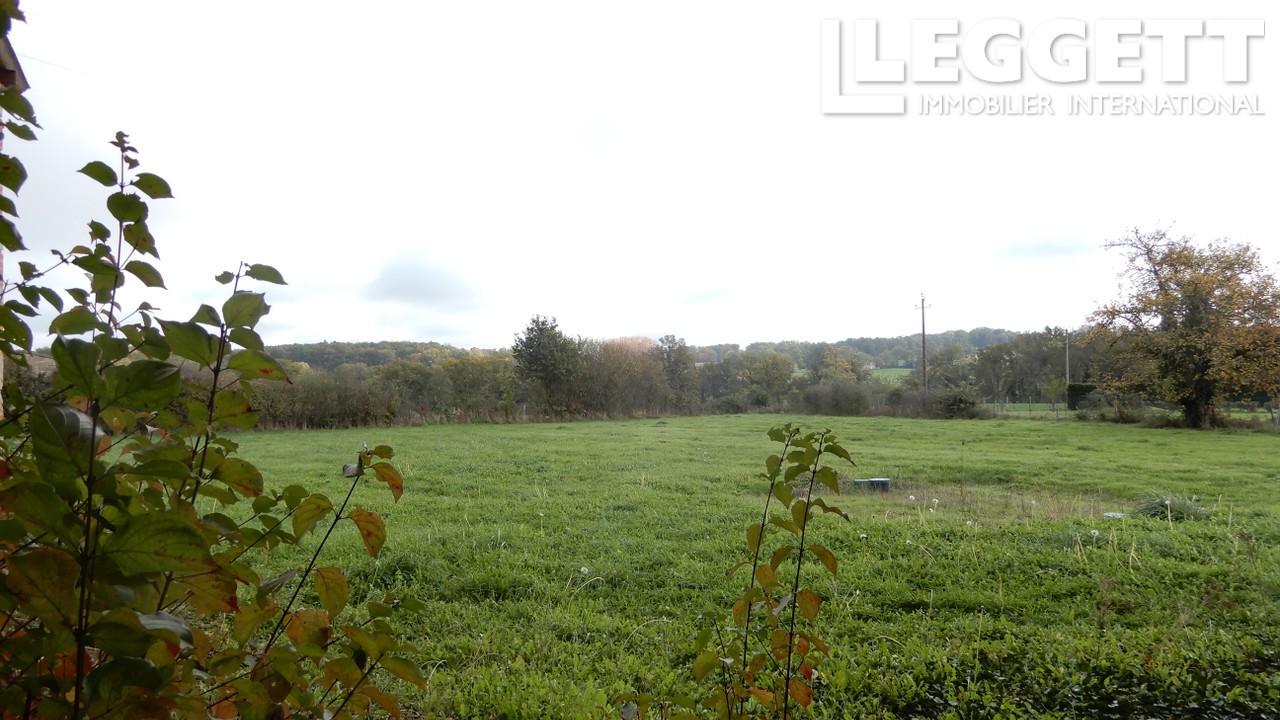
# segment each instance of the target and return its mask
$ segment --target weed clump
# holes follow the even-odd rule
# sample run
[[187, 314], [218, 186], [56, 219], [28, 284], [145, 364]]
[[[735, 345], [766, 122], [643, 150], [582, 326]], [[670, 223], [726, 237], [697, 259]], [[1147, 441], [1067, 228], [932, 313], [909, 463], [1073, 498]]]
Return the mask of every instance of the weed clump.
[[1195, 496], [1187, 497], [1158, 493], [1154, 493], [1140, 501], [1133, 511], [1134, 516], [1144, 516], [1172, 522], [1177, 521], [1204, 520], [1209, 517], [1210, 511], [1199, 504], [1199, 498]]

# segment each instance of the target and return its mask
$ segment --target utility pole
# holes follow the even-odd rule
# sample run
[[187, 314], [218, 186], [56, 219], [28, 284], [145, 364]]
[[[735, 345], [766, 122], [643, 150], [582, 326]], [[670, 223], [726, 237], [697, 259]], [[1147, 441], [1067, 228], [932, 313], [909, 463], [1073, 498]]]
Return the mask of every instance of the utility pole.
[[1071, 384], [1070, 361], [1070, 334], [1069, 330], [1065, 330], [1065, 379], [1068, 384]]
[[922, 292], [920, 304], [918, 308], [921, 312], [921, 358], [922, 380], [926, 403], [928, 396], [927, 357], [926, 328], [925, 320], [926, 318], [926, 308], [931, 307], [926, 304], [924, 294]]

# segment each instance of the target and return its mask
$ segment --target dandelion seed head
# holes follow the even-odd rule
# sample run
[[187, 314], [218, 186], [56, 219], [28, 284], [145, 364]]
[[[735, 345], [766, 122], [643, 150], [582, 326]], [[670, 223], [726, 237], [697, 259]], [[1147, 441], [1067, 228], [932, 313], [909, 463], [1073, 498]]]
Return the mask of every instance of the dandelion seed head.
[[1098, 537], [1099, 535], [1099, 531], [1095, 529], [1094, 529], [1090, 531], [1090, 535], [1093, 537]]
[[580, 573], [585, 575], [589, 573], [589, 568], [586, 566], [582, 566], [580, 569]]
[[916, 499], [917, 498], [913, 495], [909, 495], [908, 498], [908, 500], [914, 502]]
[[860, 540], [866, 540], [868, 536], [864, 533], [862, 533], [858, 535], [859, 539]]

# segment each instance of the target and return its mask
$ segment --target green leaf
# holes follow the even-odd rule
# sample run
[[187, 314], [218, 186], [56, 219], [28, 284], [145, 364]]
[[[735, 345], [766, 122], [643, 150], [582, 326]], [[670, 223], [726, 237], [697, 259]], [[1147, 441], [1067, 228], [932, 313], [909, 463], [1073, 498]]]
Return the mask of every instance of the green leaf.
[[225, 285], [231, 283], [235, 279], [235, 275], [229, 271], [225, 271], [215, 276], [215, 280], [221, 284]]
[[178, 480], [184, 481], [192, 479], [194, 476], [190, 467], [182, 461], [170, 459], [154, 459], [143, 463], [127, 471], [127, 475], [148, 478]]
[[369, 601], [364, 605], [370, 619], [382, 618], [391, 616], [394, 612], [394, 608], [384, 603], [373, 601]]
[[790, 520], [775, 516], [770, 518], [769, 522], [792, 533], [798, 537], [800, 534], [800, 527]]
[[190, 322], [216, 327], [220, 327], [222, 323], [221, 318], [216, 309], [206, 304], [202, 304], [193, 316]]
[[333, 510], [333, 505], [327, 497], [321, 494], [312, 494], [299, 503], [293, 515], [292, 523], [295, 536], [300, 537], [314, 527], [317, 522]]
[[21, 236], [14, 224], [7, 218], [0, 217], [0, 247], [11, 252], [16, 252], [25, 249]]
[[139, 614], [137, 619], [147, 630], [166, 636], [171, 636], [184, 645], [191, 645], [194, 641], [194, 637], [188, 625], [181, 618], [162, 611], [151, 614]]
[[137, 612], [118, 608], [105, 616], [89, 628], [90, 645], [114, 656], [135, 657], [144, 657], [152, 645], [158, 642], [158, 638], [150, 633], [137, 619]]
[[37, 287], [26, 285], [20, 285], [16, 288], [22, 296], [24, 300], [32, 306], [38, 307], [42, 298]]
[[778, 548], [773, 552], [770, 558], [769, 565], [776, 571], [779, 566], [787, 559], [792, 556], [797, 547], [793, 545], [786, 545]]
[[838, 507], [827, 504], [822, 498], [818, 498], [813, 501], [812, 506], [821, 508], [824, 513], [830, 513], [840, 515], [844, 520], [849, 520], [849, 517], [847, 513]]
[[247, 277], [274, 284], [283, 285], [287, 284], [279, 272], [274, 268], [270, 266], [261, 264], [252, 264], [245, 273]]
[[126, 365], [115, 365], [105, 370], [106, 390], [104, 406], [116, 406], [144, 410], [155, 410], [163, 408], [180, 394], [182, 387], [180, 371], [176, 366], [154, 360], [138, 360]]
[[229, 329], [228, 337], [230, 341], [243, 348], [251, 350], [261, 351], [265, 351], [265, 346], [260, 336], [254, 331], [248, 328], [240, 327]]
[[393, 675], [422, 689], [427, 688], [427, 683], [418, 665], [398, 656], [383, 655], [378, 664]]
[[163, 288], [165, 287], [164, 282], [160, 274], [154, 267], [147, 263], [142, 261], [134, 260], [126, 264], [125, 269], [143, 282], [145, 286]]
[[[32, 105], [21, 92], [18, 88], [10, 86], [0, 93], [0, 107], [22, 120], [36, 126], [40, 127], [36, 119]], [[21, 19], [20, 13], [15, 14], [13, 10], [6, 10], [15, 19]], [[16, 9], [16, 3], [6, 3], [6, 6]]]
[[849, 452], [840, 444], [835, 442], [831, 442], [826, 446], [826, 451], [851, 463], [855, 464]]
[[263, 351], [251, 349], [244, 349], [232, 355], [228, 362], [228, 368], [240, 372], [245, 380], [261, 379], [291, 383], [291, 381], [279, 363]]
[[244, 460], [237, 458], [228, 458], [218, 465], [212, 474], [213, 479], [223, 482], [234, 489], [243, 496], [254, 497], [261, 495], [263, 487], [263, 477], [261, 471], [254, 465]]
[[376, 445], [370, 452], [375, 456], [382, 459], [392, 459], [395, 455], [391, 446], [385, 445]]
[[702, 682], [706, 677], [709, 674], [720, 666], [721, 662], [717, 653], [709, 650], [701, 653], [695, 657], [693, 664], [693, 673], [696, 682]]
[[30, 126], [20, 123], [12, 121], [6, 121], [4, 125], [14, 136], [24, 140], [31, 141], [36, 140], [36, 135]]
[[79, 170], [80, 173], [84, 174], [104, 186], [109, 187], [114, 186], [118, 184], [118, 176], [112, 168], [103, 162], [99, 161], [92, 161]]
[[144, 201], [138, 195], [131, 193], [117, 192], [109, 196], [106, 203], [108, 210], [115, 219], [123, 223], [130, 223], [145, 220], [148, 214], [148, 209]]
[[5, 588], [17, 597], [22, 612], [39, 618], [47, 623], [60, 625], [69, 630], [77, 616], [78, 598], [76, 587], [80, 573], [79, 566], [75, 559], [65, 553], [51, 548], [41, 547], [26, 553], [9, 556], [6, 563], [8, 572], [6, 578]]
[[88, 226], [91, 240], [104, 241], [111, 237], [111, 231], [104, 225], [97, 221], [89, 221]]
[[775, 454], [766, 458], [766, 469], [767, 477], [774, 478], [780, 469], [782, 461], [781, 457]]
[[231, 387], [220, 391], [214, 395], [214, 405], [213, 422], [218, 425], [223, 425], [244, 430], [252, 429], [257, 424], [257, 414], [253, 412], [246, 397], [237, 387]]
[[210, 334], [201, 326], [193, 322], [181, 323], [161, 320], [160, 324], [164, 330], [171, 352], [179, 356], [195, 362], [204, 367], [210, 367], [217, 361], [218, 349], [218, 339]]
[[123, 237], [130, 246], [139, 252], [159, 258], [154, 237], [145, 221], [141, 220], [124, 225], [123, 230]]
[[16, 158], [5, 155], [0, 155], [0, 185], [18, 194], [27, 177], [27, 173], [22, 163]]
[[793, 493], [789, 485], [782, 483], [774, 483], [772, 490], [773, 496], [780, 501], [783, 505], [790, 506], [793, 500]]
[[137, 351], [151, 359], [162, 360], [167, 360], [170, 356], [168, 344], [159, 328], [152, 326], [145, 327], [133, 326], [125, 326], [120, 330]]
[[759, 524], [753, 524], [747, 528], [747, 547], [749, 552], [755, 553], [760, 548], [764, 533], [764, 526]]
[[803, 500], [796, 500], [792, 505], [790, 509], [793, 522], [799, 527], [803, 528], [807, 523], [807, 515], [808, 503]]
[[227, 326], [253, 328], [261, 318], [269, 312], [270, 308], [266, 303], [264, 294], [244, 291], [237, 291], [223, 304], [223, 317]]
[[51, 345], [51, 354], [55, 362], [60, 382], [70, 385], [71, 394], [93, 398], [100, 397], [103, 387], [103, 379], [99, 376], [97, 367], [100, 361], [101, 349], [93, 343], [82, 339], [57, 337]]
[[829, 549], [822, 545], [818, 544], [811, 544], [808, 548], [809, 552], [816, 556], [829, 571], [833, 575], [837, 575], [838, 565], [837, 558]]
[[22, 350], [29, 352], [32, 348], [32, 338], [29, 326], [23, 321], [8, 307], [0, 306], [0, 337]]
[[164, 684], [164, 680], [158, 668], [151, 662], [142, 658], [124, 657], [117, 657], [100, 665], [85, 677], [85, 684], [88, 703], [111, 703], [124, 697], [124, 687], [139, 687], [151, 693], [158, 691]]
[[34, 452], [41, 478], [52, 486], [65, 501], [82, 501], [86, 495], [86, 488], [79, 479], [86, 474], [95, 453], [94, 445], [98, 436], [94, 429], [92, 418], [76, 409], [60, 405], [49, 405], [41, 403], [35, 406], [30, 416], [30, 427]]
[[315, 570], [315, 583], [320, 602], [331, 619], [336, 618], [346, 606], [349, 600], [350, 592], [349, 586], [342, 570], [336, 567], [323, 567]]
[[113, 561], [118, 571], [126, 577], [163, 572], [186, 572], [198, 573], [212, 569], [214, 565], [202, 535], [191, 523], [174, 515], [154, 513], [132, 515], [123, 529], [110, 535], [102, 542], [100, 555]]
[[294, 484], [288, 486], [280, 492], [280, 497], [286, 504], [289, 509], [295, 509], [308, 495], [306, 488], [300, 485]]
[[77, 545], [84, 529], [76, 521], [76, 516], [68, 511], [67, 503], [58, 496], [51, 484], [44, 482], [23, 482], [0, 490], [0, 505], [13, 517], [19, 519], [31, 536], [38, 536], [49, 533], [65, 542], [68, 547]]
[[379, 658], [395, 644], [394, 638], [380, 633], [371, 633], [359, 627], [349, 626], [342, 626], [342, 631], [355, 642], [359, 649], [363, 650], [368, 657]]
[[259, 626], [279, 613], [280, 609], [275, 603], [264, 598], [265, 604], [254, 603], [240, 610], [236, 615], [231, 636], [238, 644], [243, 645], [249, 641], [255, 631]]
[[59, 335], [77, 335], [92, 331], [100, 325], [97, 319], [86, 307], [76, 306], [54, 318], [50, 325], [50, 332]]
[[837, 471], [833, 467], [825, 466], [817, 470], [816, 479], [836, 494], [840, 493]]
[[[3, 305], [16, 315], [21, 315], [27, 317], [35, 317], [37, 314], [36, 310], [28, 304], [15, 300], [10, 300]], [[35, 293], [34, 288], [24, 286], [19, 289], [30, 293], [31, 298], [27, 298], [27, 292], [23, 293], [24, 299], [28, 299], [28, 302], [39, 302], [39, 296]]]
[[361, 509], [356, 509], [348, 512], [346, 517], [354, 522], [359, 530], [362, 541], [371, 557], [376, 559], [387, 538], [384, 522], [377, 514]]
[[149, 197], [153, 199], [169, 198], [173, 197], [169, 184], [163, 179], [155, 174], [143, 172], [138, 174], [132, 184]]
[[45, 287], [36, 288], [39, 295], [56, 310], [61, 312], [63, 308], [63, 301], [60, 295], [53, 289]]

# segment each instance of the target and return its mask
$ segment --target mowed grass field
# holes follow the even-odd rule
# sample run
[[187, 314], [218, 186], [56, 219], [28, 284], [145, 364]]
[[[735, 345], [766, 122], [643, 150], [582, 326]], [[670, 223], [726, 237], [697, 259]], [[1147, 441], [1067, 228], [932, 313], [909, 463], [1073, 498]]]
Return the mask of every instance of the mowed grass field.
[[[349, 522], [332, 539], [327, 562], [343, 566], [353, 583], [353, 603], [393, 592], [420, 598], [427, 612], [397, 619], [407, 640], [420, 646], [429, 692], [401, 688], [422, 716], [448, 718], [617, 718], [619, 694], [635, 691], [666, 697], [696, 694], [689, 663], [700, 614], [726, 611], [747, 577], [725, 573], [746, 557], [745, 529], [762, 511], [764, 458], [776, 450], [765, 431], [784, 422], [837, 431], [859, 465], [839, 467], [842, 478], [890, 477], [889, 493], [852, 491], [834, 502], [850, 513], [848, 523], [828, 514], [814, 520], [816, 538], [840, 556], [839, 578], [805, 566], [824, 602], [818, 628], [833, 650], [820, 675], [813, 717], [1266, 717], [1280, 714], [1280, 524], [1280, 435], [1162, 430], [1094, 423], [1019, 420], [947, 421], [741, 415], [737, 416], [505, 426], [483, 425], [244, 434], [240, 453], [261, 467], [271, 488], [301, 482], [338, 500], [347, 488], [338, 471], [362, 442], [393, 445], [407, 486], [399, 504], [373, 479], [358, 489], [353, 504], [383, 514], [390, 537], [378, 561], [368, 557]], [[1198, 498], [1210, 518], [1192, 522], [1103, 515], [1129, 511], [1156, 493]]]

